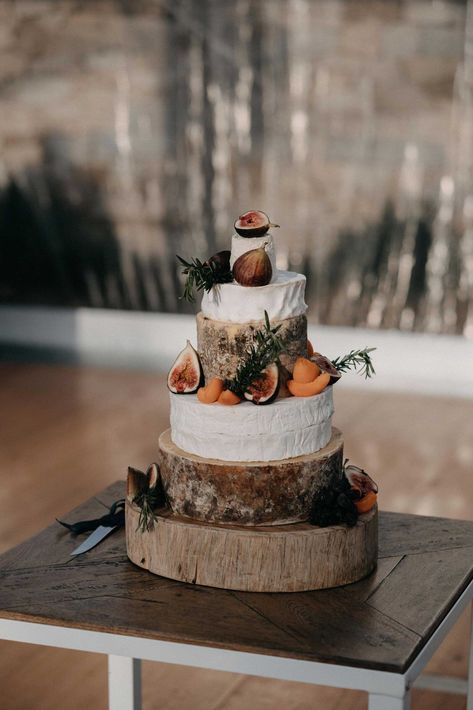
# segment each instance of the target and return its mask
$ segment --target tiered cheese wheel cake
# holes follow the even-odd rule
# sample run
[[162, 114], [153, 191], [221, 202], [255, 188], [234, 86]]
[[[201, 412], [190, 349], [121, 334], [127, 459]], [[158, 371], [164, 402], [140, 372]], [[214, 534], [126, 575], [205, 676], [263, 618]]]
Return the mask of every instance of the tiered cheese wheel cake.
[[291, 396], [283, 381], [291, 376], [296, 358], [308, 356], [307, 325], [305, 295], [306, 277], [301, 274], [277, 269], [275, 243], [269, 231], [265, 236], [248, 238], [236, 234], [232, 236], [230, 267], [245, 253], [264, 247], [270, 259], [272, 275], [269, 284], [261, 286], [242, 286], [237, 281], [216, 284], [202, 296], [201, 312], [197, 316], [197, 348], [206, 382], [216, 377], [226, 381], [233, 377], [254, 341], [255, 333], [263, 327], [265, 311], [273, 328], [279, 326], [278, 336], [285, 346], [279, 357], [281, 380], [278, 397], [265, 407], [244, 400], [236, 406], [224, 406], [218, 402], [203, 405], [196, 394], [184, 395], [170, 392], [171, 428], [160, 437], [162, 474], [170, 504], [177, 513], [201, 520], [243, 525], [278, 525], [307, 519], [315, 493], [340, 475], [343, 451], [342, 434], [332, 429], [333, 401], [332, 387], [328, 386], [320, 394], [304, 397]]
[[[277, 269], [275, 244], [268, 223], [260, 230], [253, 228], [267, 216], [259, 212], [249, 212], [239, 218], [244, 228], [231, 239], [231, 251], [221, 252], [205, 262], [185, 262], [186, 286], [204, 290], [198, 320], [196, 349], [189, 342], [177, 358], [168, 376], [171, 427], [159, 437], [159, 459], [145, 474], [130, 468], [126, 514], [128, 555], [135, 564], [172, 579], [212, 586], [252, 591], [298, 591], [346, 584], [367, 575], [374, 567], [377, 554], [376, 485], [363, 470], [344, 466], [342, 434], [332, 426], [333, 386], [341, 374], [328, 359], [315, 352], [307, 339], [305, 275]], [[161, 507], [150, 517], [151, 504], [159, 499]]]

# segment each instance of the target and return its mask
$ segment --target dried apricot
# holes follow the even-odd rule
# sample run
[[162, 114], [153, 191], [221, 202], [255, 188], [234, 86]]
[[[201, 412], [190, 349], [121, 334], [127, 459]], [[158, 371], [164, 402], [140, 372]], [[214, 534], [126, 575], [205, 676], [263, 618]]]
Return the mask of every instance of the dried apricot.
[[287, 381], [287, 386], [291, 394], [297, 397], [306, 397], [318, 394], [323, 391], [330, 381], [330, 375], [327, 373], [322, 373], [312, 381], [307, 383], [296, 382], [294, 379]]
[[321, 372], [317, 364], [303, 357], [298, 357], [295, 362], [293, 370], [293, 379], [298, 383], [311, 383]]
[[239, 404], [241, 400], [237, 395], [230, 390], [224, 389], [220, 395], [217, 401], [221, 404], [226, 405], [232, 405]]
[[224, 383], [222, 379], [217, 377], [213, 377], [205, 387], [200, 388], [197, 392], [197, 396], [200, 402], [207, 404], [216, 402], [223, 391], [224, 387]]
[[355, 501], [355, 505], [359, 514], [365, 513], [369, 511], [373, 508], [377, 501], [377, 494], [373, 491], [371, 491], [368, 493], [359, 500]]

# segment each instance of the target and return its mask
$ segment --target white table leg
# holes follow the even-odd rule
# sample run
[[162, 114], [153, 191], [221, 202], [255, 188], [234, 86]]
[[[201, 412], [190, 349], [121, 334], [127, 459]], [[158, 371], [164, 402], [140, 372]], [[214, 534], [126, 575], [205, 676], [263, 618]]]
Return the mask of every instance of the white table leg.
[[409, 710], [410, 706], [410, 690], [407, 689], [404, 695], [400, 697], [396, 697], [374, 693], [370, 693], [369, 696], [368, 710]]
[[109, 694], [109, 710], [141, 710], [141, 660], [120, 656], [108, 655], [108, 662]]
[[467, 710], [473, 710], [473, 602], [471, 605], [471, 619], [470, 642], [469, 657], [468, 678], [467, 701]]

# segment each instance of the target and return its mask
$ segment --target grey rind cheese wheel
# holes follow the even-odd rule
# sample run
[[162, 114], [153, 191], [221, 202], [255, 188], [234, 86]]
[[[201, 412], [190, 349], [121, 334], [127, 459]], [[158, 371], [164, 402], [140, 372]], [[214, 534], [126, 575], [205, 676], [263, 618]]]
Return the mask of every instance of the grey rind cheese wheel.
[[175, 514], [206, 522], [254, 526], [263, 525], [281, 525], [307, 520], [315, 496], [323, 489], [339, 481], [342, 469], [343, 453], [343, 436], [337, 429], [333, 429], [330, 442], [316, 453], [277, 461], [255, 462], [227, 462], [214, 459], [208, 459], [185, 452], [172, 442], [170, 428], [159, 437], [160, 464], [161, 477], [170, 507]]
[[[245, 357], [247, 349], [254, 341], [254, 334], [256, 330], [263, 328], [263, 321], [254, 321], [243, 324], [218, 321], [209, 318], [200, 313], [197, 316], [197, 348], [201, 359], [206, 381], [216, 376], [224, 379], [233, 377], [239, 364]], [[287, 345], [286, 351], [280, 357], [281, 362], [291, 373], [297, 356], [307, 356], [307, 320], [305, 314], [278, 321], [272, 321], [271, 326], [281, 325], [278, 335]]]

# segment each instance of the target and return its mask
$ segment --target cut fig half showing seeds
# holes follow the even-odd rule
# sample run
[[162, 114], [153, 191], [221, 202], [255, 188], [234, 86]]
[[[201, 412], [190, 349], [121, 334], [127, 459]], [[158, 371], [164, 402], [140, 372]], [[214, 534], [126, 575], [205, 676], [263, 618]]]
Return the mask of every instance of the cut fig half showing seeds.
[[341, 373], [333, 364], [328, 358], [324, 356], [319, 353], [314, 353], [310, 358], [311, 361], [315, 363], [319, 367], [321, 371], [326, 373], [330, 375], [330, 385], [335, 384], [341, 377]]
[[271, 227], [279, 227], [279, 225], [270, 222], [268, 215], [262, 211], [255, 210], [251, 210], [239, 216], [234, 225], [235, 231], [241, 236], [251, 238], [264, 236]]
[[344, 472], [352, 490], [356, 495], [358, 499], [364, 498], [369, 493], [378, 493], [378, 487], [374, 480], [362, 469], [360, 467], [353, 465], [346, 465], [344, 468]]
[[267, 405], [274, 401], [278, 394], [280, 385], [280, 377], [279, 368], [276, 363], [272, 363], [264, 369], [260, 376], [248, 387], [244, 394], [245, 399], [257, 405]]
[[168, 389], [175, 394], [189, 394], [194, 393], [204, 384], [204, 375], [199, 356], [197, 352], [188, 340], [185, 348], [179, 353], [168, 374], [167, 383]]
[[131, 501], [140, 494], [148, 488], [148, 480], [147, 475], [143, 472], [139, 470], [129, 466], [128, 468], [127, 481], [127, 498]]

